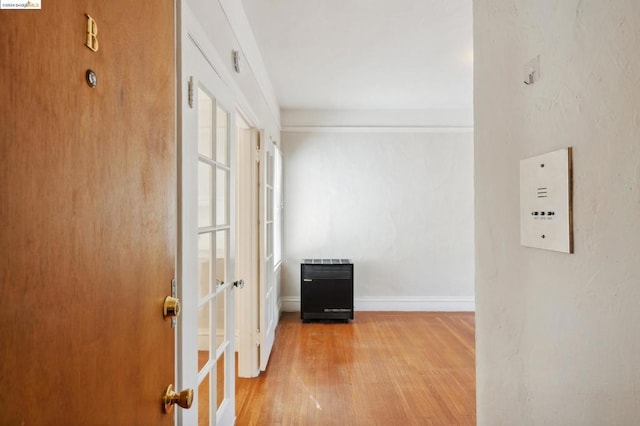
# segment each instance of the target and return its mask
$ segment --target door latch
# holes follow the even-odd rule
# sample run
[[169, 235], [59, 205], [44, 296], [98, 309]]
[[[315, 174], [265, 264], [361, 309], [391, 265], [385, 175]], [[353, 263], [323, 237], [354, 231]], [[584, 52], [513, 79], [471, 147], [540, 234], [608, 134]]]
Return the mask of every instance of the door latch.
[[173, 279], [171, 285], [171, 296], [167, 296], [164, 301], [163, 306], [163, 315], [164, 319], [171, 318], [171, 328], [175, 327], [177, 322], [177, 318], [181, 311], [181, 306], [180, 301], [177, 297], [177, 288], [176, 281], [177, 280]]

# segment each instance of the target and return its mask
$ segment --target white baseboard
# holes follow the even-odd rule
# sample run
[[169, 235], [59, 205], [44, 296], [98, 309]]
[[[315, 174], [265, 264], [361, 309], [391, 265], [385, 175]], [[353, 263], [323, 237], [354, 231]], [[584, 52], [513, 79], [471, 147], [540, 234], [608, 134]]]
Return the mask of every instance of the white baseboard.
[[[448, 312], [475, 312], [475, 297], [469, 297], [451, 296], [449, 297], [363, 297], [354, 299], [354, 311], [425, 311]], [[281, 311], [286, 312], [300, 312], [300, 296], [285, 296], [281, 298]]]

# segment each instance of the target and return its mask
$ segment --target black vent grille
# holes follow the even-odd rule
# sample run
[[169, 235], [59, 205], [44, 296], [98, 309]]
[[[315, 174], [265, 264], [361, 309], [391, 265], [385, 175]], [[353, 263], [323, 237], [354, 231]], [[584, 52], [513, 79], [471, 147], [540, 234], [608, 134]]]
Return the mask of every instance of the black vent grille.
[[352, 267], [349, 265], [310, 265], [304, 265], [303, 274], [303, 279], [345, 279], [349, 280], [352, 279]]
[[305, 264], [320, 264], [324, 265], [339, 264], [350, 264], [353, 262], [349, 259], [304, 259], [303, 262]]

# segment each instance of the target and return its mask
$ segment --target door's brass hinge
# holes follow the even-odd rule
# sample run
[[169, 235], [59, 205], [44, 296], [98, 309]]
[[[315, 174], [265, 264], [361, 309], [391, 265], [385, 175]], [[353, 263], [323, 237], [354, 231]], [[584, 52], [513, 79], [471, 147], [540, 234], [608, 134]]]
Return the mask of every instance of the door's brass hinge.
[[194, 98], [193, 100], [194, 95], [193, 90], [193, 76], [190, 76], [188, 82], [188, 106], [191, 108], [193, 108], [193, 104]]

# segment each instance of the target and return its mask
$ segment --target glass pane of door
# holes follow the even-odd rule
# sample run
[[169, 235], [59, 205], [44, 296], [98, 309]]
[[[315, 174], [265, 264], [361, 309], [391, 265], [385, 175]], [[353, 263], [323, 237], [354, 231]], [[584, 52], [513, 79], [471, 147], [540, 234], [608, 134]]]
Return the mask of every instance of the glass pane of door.
[[213, 100], [202, 88], [198, 88], [198, 154], [213, 158], [213, 107]]
[[221, 356], [217, 363], [217, 372], [218, 376], [217, 385], [217, 392], [216, 407], [219, 409], [221, 405], [225, 398], [225, 365], [224, 361], [225, 357]]
[[202, 373], [205, 369], [206, 364], [210, 361], [210, 357], [212, 345], [211, 336], [211, 312], [210, 305], [208, 302], [198, 309], [198, 367], [199, 373]]
[[203, 298], [211, 292], [212, 248], [212, 241], [211, 243], [212, 233], [205, 233], [198, 236], [198, 296], [199, 300]]
[[213, 171], [213, 167], [209, 164], [203, 161], [198, 161], [198, 223], [199, 227], [212, 226], [213, 208], [212, 191]]
[[218, 143], [216, 146], [216, 161], [222, 164], [229, 165], [229, 148], [228, 143], [224, 143], [228, 140], [229, 133], [228, 128], [229, 114], [217, 105], [216, 111], [217, 125], [217, 131], [216, 133], [218, 141], [225, 141], [222, 143]]
[[210, 376], [211, 375], [207, 374], [198, 387], [198, 426], [206, 426], [210, 425], [210, 411], [211, 413], [210, 404]]
[[216, 172], [216, 199], [217, 203], [216, 208], [216, 225], [228, 225], [229, 223], [228, 193], [229, 175], [229, 170], [225, 168], [218, 168]]

